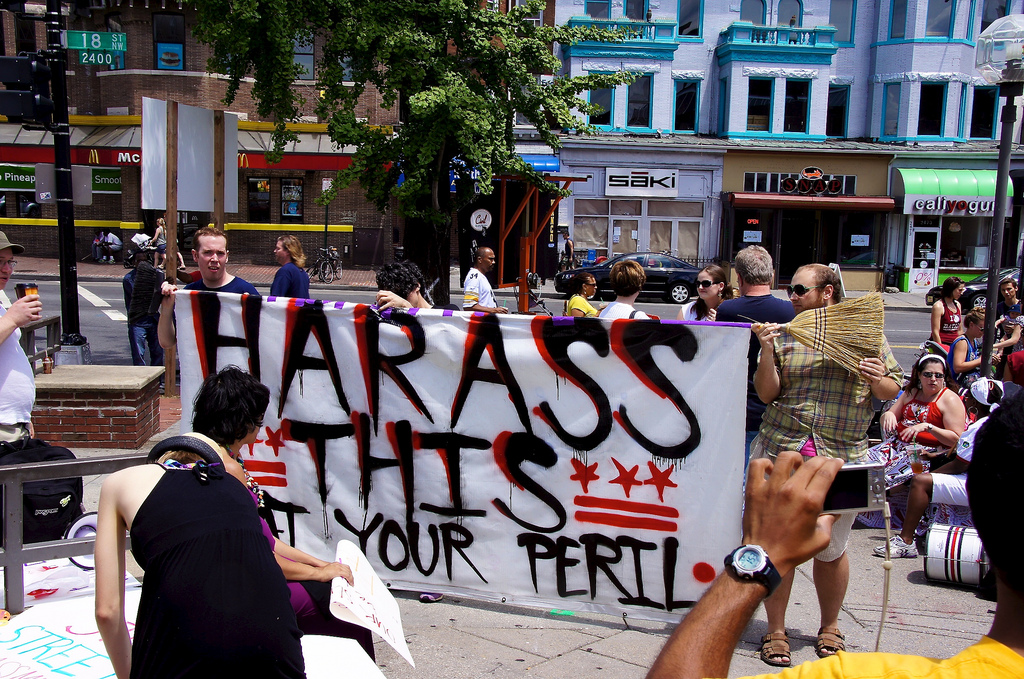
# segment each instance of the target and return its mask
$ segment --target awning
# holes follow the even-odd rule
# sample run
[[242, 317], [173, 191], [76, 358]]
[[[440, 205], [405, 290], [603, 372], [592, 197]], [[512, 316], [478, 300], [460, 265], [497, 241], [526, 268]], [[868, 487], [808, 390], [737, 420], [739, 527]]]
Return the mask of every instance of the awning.
[[539, 172], [557, 172], [561, 169], [558, 157], [553, 155], [527, 154], [522, 154], [521, 158], [535, 170]]
[[[993, 170], [941, 169], [918, 169], [898, 168], [893, 180], [892, 196], [918, 195], [923, 196], [991, 197], [995, 197], [997, 171]], [[1007, 182], [1006, 196], [1013, 197], [1012, 182]]]
[[726, 194], [728, 200], [734, 207], [749, 208], [793, 208], [823, 210], [891, 211], [895, 208], [895, 201], [889, 196], [810, 196], [768, 193], [737, 192]]

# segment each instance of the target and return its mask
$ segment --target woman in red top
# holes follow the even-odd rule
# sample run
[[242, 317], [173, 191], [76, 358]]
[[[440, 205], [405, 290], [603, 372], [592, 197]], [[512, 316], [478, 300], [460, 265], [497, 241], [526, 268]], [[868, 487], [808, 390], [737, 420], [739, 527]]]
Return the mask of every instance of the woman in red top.
[[966, 412], [944, 360], [936, 355], [926, 355], [917, 360], [903, 392], [893, 405], [881, 417], [881, 428], [893, 438], [873, 448], [868, 452], [874, 460], [886, 464], [886, 486], [891, 488], [909, 480], [912, 476], [907, 448], [915, 444], [930, 447], [922, 455], [924, 462], [945, 455], [947, 450], [956, 444], [966, 425]]
[[960, 278], [954, 276], [946, 279], [943, 283], [941, 291], [941, 299], [933, 304], [931, 316], [931, 340], [940, 344], [948, 351], [949, 346], [960, 334], [961, 330], [962, 312], [959, 299], [965, 288]]

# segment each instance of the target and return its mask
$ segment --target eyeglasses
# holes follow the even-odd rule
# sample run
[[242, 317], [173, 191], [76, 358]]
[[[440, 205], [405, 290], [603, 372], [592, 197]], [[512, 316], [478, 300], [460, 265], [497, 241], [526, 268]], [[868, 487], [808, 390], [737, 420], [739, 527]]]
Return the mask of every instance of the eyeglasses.
[[711, 280], [706, 279], [704, 280], [697, 280], [696, 283], [697, 286], [703, 288], [708, 288], [715, 284], [715, 282]]
[[928, 379], [940, 379], [944, 378], [944, 373], [940, 372], [922, 372], [921, 376]]
[[584, 282], [583, 285], [585, 286], [596, 287], [596, 281], [594, 282]]
[[799, 297], [802, 297], [812, 290], [823, 286], [811, 286], [809, 287], [798, 284], [796, 285], [791, 285], [786, 287], [787, 294], [791, 296], [795, 294]]
[[11, 259], [10, 260], [0, 261], [0, 269], [7, 268], [9, 267], [12, 271], [15, 269], [18, 263], [17, 260]]

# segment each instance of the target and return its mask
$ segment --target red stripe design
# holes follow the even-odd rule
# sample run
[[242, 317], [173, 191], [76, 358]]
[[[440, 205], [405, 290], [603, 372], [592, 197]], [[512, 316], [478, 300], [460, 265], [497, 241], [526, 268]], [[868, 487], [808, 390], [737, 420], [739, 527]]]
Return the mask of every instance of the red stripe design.
[[287, 480], [284, 478], [273, 476], [261, 476], [253, 475], [253, 479], [261, 486], [268, 487], [287, 487]]
[[574, 515], [576, 520], [582, 523], [605, 525], [614, 527], [673, 532], [677, 532], [677, 524], [673, 522], [643, 517], [625, 516], [600, 512], [578, 511]]
[[246, 468], [250, 473], [255, 472], [260, 472], [274, 474], [286, 474], [286, 466], [284, 462], [275, 461], [253, 460], [246, 460], [244, 464]]
[[574, 497], [574, 504], [581, 507], [615, 510], [641, 514], [649, 514], [672, 518], [679, 518], [679, 512], [676, 508], [648, 503], [624, 500], [610, 499], [582, 495]]

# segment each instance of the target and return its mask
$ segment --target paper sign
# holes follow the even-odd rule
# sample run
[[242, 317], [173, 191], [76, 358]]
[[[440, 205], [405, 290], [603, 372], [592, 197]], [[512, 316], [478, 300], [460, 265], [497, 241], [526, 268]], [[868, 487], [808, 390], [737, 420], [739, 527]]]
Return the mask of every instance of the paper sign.
[[407, 645], [402, 626], [400, 609], [392, 594], [376, 574], [365, 556], [356, 545], [346, 539], [338, 543], [336, 555], [337, 560], [351, 568], [355, 583], [351, 587], [344, 578], [335, 578], [332, 583], [330, 610], [337, 619], [368, 628], [390, 644], [411, 666], [416, 667]]

